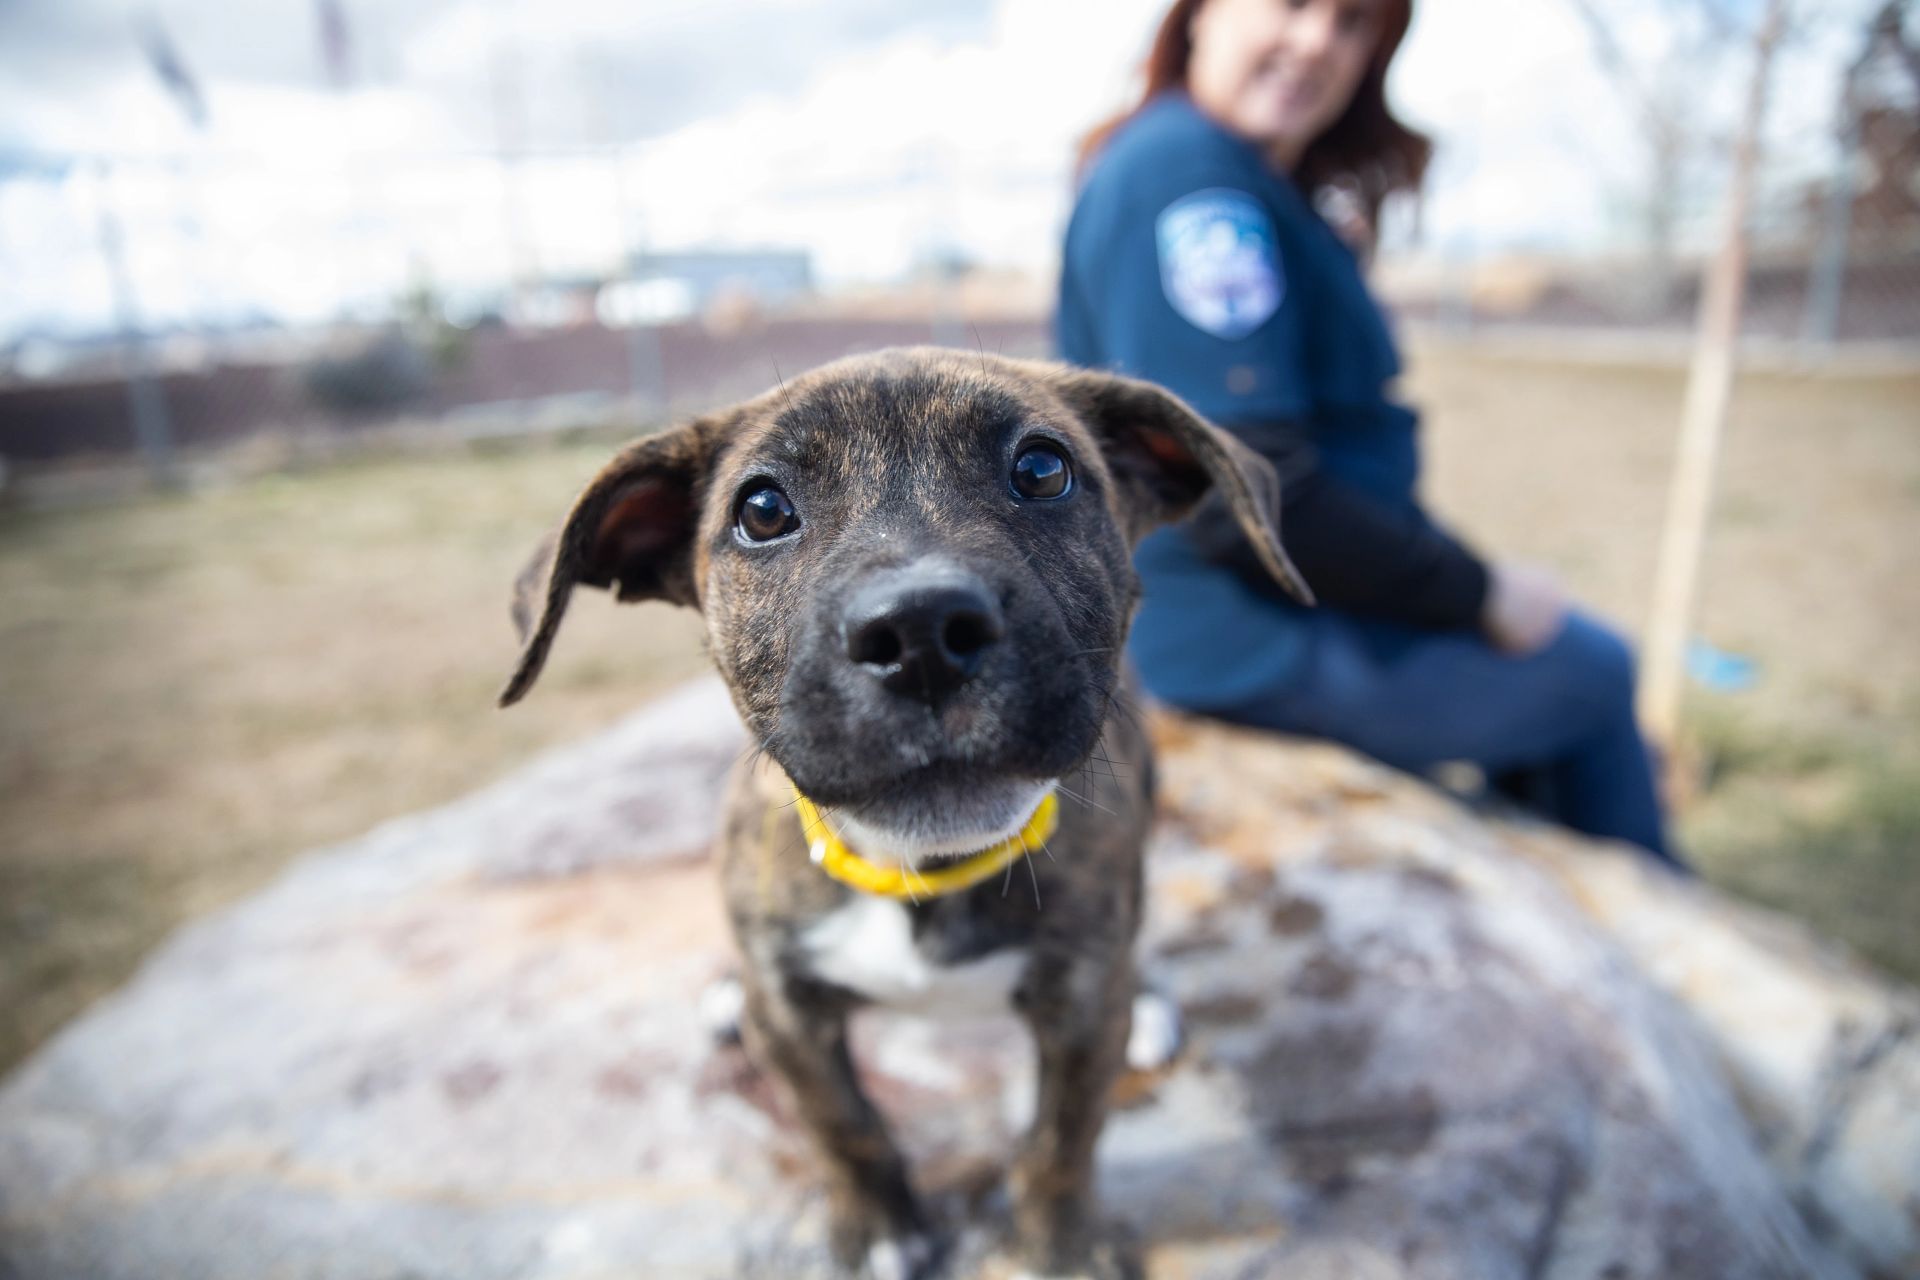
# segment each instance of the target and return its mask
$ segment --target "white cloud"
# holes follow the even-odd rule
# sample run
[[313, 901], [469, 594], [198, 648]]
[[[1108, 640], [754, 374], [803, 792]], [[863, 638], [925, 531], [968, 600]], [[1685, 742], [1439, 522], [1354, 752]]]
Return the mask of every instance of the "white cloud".
[[987, 261], [1044, 270], [1053, 260], [1069, 199], [1073, 143], [1090, 126], [1122, 105], [1160, 7], [1156, 0], [1082, 0], [1049, 4], [1002, 3], [986, 40], [947, 46], [914, 36], [826, 65], [804, 92], [783, 99], [761, 98], [727, 117], [704, 122], [645, 148], [646, 210], [652, 234], [665, 243], [684, 244], [717, 237], [741, 243], [805, 243], [816, 247], [827, 278], [868, 279], [896, 274], [933, 249], [957, 249]]

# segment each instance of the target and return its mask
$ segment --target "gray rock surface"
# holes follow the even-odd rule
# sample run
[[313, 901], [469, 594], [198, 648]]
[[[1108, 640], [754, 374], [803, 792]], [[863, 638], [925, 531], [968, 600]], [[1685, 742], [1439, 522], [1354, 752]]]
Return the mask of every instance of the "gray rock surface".
[[[1193, 1040], [1171, 1071], [1127, 1082], [1100, 1149], [1104, 1202], [1160, 1276], [1632, 1280], [1636, 1278], [1920, 1275], [1920, 1063], [1914, 1002], [1783, 923], [1647, 869], [1629, 854], [1468, 813], [1424, 788], [1337, 751], [1171, 721], [1162, 728], [1166, 815], [1150, 861], [1149, 974], [1184, 1006]], [[182, 932], [125, 989], [76, 1022], [0, 1087], [0, 1276], [52, 1280], [439, 1280], [826, 1275], [810, 1158], [771, 1089], [739, 1052], [707, 1043], [695, 1001], [729, 955], [706, 855], [721, 778], [744, 743], [724, 694], [709, 680], [466, 800], [310, 857], [258, 898]], [[944, 1027], [876, 1014], [858, 1027], [861, 1064], [947, 1219], [966, 1225], [957, 1272], [1000, 1277], [998, 1171], [1030, 1103], [1030, 1051], [1012, 1020]]]

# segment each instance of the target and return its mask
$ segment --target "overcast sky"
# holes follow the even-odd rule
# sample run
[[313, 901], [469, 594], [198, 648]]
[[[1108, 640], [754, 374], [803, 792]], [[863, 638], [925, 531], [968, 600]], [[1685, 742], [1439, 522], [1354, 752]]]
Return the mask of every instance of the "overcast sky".
[[[351, 298], [376, 306], [422, 275], [453, 291], [496, 287], [511, 274], [513, 227], [532, 266], [549, 273], [605, 272], [627, 244], [807, 247], [828, 286], [891, 278], [940, 251], [1049, 273], [1069, 198], [1073, 139], [1125, 100], [1163, 0], [360, 0], [339, 0], [350, 30], [351, 87], [327, 85], [316, 0], [0, 0], [0, 341], [26, 329], [101, 326], [111, 313], [97, 230], [103, 205], [120, 219], [142, 309], [159, 322], [256, 310], [293, 320], [325, 319]], [[1631, 234], [1643, 167], [1631, 117], [1566, 0], [1430, 0], [1422, 6], [1392, 88], [1405, 113], [1442, 142], [1426, 208], [1424, 247], [1448, 253], [1619, 246]], [[1817, 15], [1785, 64], [1773, 116], [1777, 179], [1816, 175], [1826, 163], [1837, 74], [1875, 0], [1801, 1]], [[1649, 81], [1673, 80], [1659, 0], [1599, 0]], [[155, 18], [205, 94], [207, 123], [197, 130], [154, 73], [137, 34]], [[1723, 120], [1740, 87], [1744, 58], [1681, 65], [1689, 111]], [[531, 150], [509, 190], [491, 153], [504, 142]], [[1725, 138], [1710, 131], [1700, 179], [1708, 195]]]

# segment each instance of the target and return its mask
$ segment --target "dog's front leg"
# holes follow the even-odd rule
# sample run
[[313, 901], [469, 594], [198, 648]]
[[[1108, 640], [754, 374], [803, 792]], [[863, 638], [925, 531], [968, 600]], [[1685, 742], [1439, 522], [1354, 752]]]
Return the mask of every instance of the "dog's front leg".
[[1134, 978], [1126, 959], [1107, 964], [1083, 958], [1062, 963], [1054, 973], [1041, 964], [1019, 1002], [1038, 1049], [1039, 1083], [1035, 1119], [1010, 1176], [1016, 1233], [1023, 1266], [1038, 1275], [1111, 1278], [1137, 1274], [1133, 1265], [1103, 1233], [1093, 1195], [1093, 1149], [1105, 1119], [1111, 1086], [1124, 1066]]
[[770, 991], [758, 982], [749, 984], [742, 1026], [749, 1050], [784, 1081], [794, 1108], [812, 1134], [829, 1168], [830, 1244], [839, 1264], [874, 1280], [919, 1280], [936, 1269], [941, 1252], [908, 1182], [905, 1165], [881, 1118], [860, 1088], [847, 1043], [848, 1008], [845, 1001], [807, 985]]

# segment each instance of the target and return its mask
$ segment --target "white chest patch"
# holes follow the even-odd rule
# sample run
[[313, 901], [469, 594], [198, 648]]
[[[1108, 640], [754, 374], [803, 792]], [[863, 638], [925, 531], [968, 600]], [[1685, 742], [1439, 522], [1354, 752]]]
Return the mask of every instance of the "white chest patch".
[[1026, 948], [1008, 948], [960, 965], [933, 964], [914, 945], [911, 922], [904, 906], [889, 899], [860, 895], [807, 928], [801, 936], [811, 971], [820, 978], [859, 993], [880, 1004], [897, 1007], [981, 1014], [1008, 1011], [1014, 988], [1025, 971], [1028, 955]]

